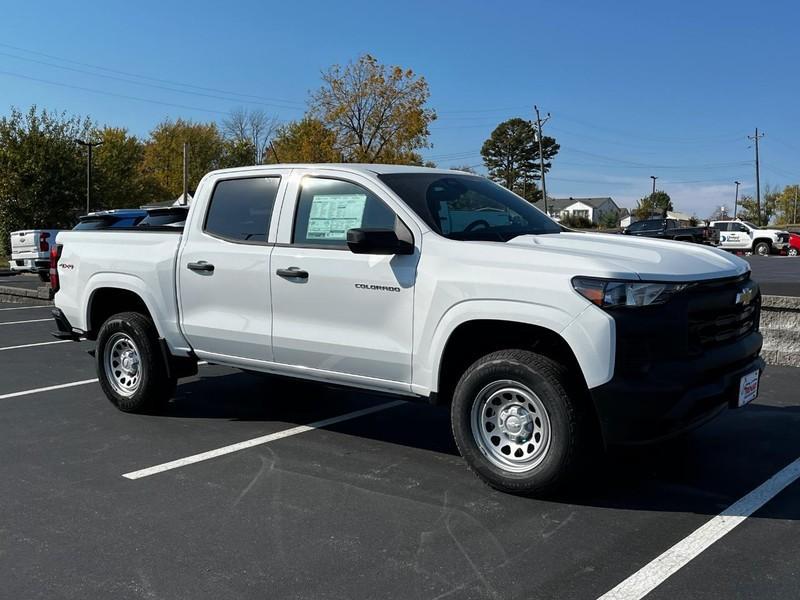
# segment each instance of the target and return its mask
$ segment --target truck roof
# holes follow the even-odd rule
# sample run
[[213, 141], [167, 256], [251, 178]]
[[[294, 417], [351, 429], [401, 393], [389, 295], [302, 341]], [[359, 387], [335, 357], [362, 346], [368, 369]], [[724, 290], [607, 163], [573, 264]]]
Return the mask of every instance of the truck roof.
[[252, 171], [258, 171], [273, 168], [295, 168], [340, 170], [344, 172], [351, 172], [373, 174], [406, 173], [440, 173], [444, 174], [451, 173], [470, 173], [448, 169], [443, 169], [409, 165], [378, 164], [360, 163], [289, 163], [285, 164], [273, 164], [231, 168], [212, 171], [212, 174], [219, 174]]

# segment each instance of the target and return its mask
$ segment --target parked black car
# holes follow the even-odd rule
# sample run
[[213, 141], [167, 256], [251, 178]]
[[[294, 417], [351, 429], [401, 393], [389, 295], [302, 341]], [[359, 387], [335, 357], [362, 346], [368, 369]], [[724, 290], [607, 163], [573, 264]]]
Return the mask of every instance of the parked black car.
[[719, 244], [719, 230], [709, 227], [681, 227], [677, 219], [665, 218], [659, 218], [635, 222], [623, 230], [622, 234], [697, 243], [715, 246]]

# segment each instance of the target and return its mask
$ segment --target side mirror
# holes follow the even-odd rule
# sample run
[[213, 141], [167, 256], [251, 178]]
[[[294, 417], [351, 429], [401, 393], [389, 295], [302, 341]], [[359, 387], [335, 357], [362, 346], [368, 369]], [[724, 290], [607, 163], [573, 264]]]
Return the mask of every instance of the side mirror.
[[413, 254], [414, 250], [413, 244], [405, 240], [401, 240], [393, 229], [359, 228], [347, 230], [347, 244], [351, 252], [356, 254], [401, 255]]

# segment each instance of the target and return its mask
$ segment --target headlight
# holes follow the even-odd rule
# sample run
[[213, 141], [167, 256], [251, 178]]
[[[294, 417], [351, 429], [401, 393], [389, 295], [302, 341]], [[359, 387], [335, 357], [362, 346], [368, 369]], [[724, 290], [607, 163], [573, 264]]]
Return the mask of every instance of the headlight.
[[577, 292], [591, 302], [603, 308], [627, 306], [648, 306], [666, 303], [673, 295], [687, 288], [690, 284], [680, 284], [609, 280], [581, 277], [577, 277], [572, 279], [572, 285]]

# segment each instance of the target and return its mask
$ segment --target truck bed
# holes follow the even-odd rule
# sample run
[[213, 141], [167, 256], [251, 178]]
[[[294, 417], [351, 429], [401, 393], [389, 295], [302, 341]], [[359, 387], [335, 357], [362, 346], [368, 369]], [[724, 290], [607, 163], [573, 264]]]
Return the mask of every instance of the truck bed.
[[179, 353], [189, 347], [179, 330], [175, 270], [176, 260], [182, 234], [181, 229], [166, 228], [155, 231], [139, 230], [89, 230], [65, 231], [58, 234], [57, 243], [63, 246], [58, 268], [60, 287], [58, 294], [58, 305], [74, 328], [86, 331], [91, 330], [91, 324], [87, 322], [93, 296], [105, 287], [128, 290], [137, 294], [143, 299], [159, 330], [160, 336], [165, 338], [170, 348]]

